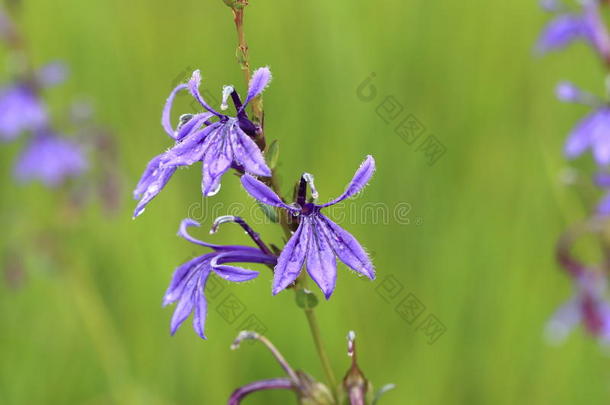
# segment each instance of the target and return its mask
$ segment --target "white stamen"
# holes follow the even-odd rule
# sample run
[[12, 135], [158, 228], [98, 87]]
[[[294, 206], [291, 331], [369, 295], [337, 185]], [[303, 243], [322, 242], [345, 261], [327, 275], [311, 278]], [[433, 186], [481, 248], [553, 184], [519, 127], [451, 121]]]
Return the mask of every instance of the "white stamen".
[[234, 87], [231, 85], [227, 85], [223, 86], [222, 98], [222, 102], [220, 107], [223, 111], [228, 109], [228, 103], [227, 105], [228, 98], [233, 91], [234, 91]]
[[302, 176], [303, 178], [308, 184], [311, 190], [311, 194], [314, 200], [318, 198], [318, 193], [314, 183], [314, 177], [312, 174], [308, 173], [304, 173]]

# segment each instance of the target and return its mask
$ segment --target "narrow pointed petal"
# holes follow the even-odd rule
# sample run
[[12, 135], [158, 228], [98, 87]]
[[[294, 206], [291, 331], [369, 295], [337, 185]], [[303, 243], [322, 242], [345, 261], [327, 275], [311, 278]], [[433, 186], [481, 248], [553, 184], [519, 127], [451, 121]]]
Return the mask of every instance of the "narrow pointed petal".
[[281, 198], [272, 190], [262, 182], [247, 174], [241, 177], [241, 182], [245, 190], [254, 198], [262, 203], [273, 206], [285, 208], [290, 211], [295, 211], [294, 208], [289, 206], [281, 200]]
[[535, 49], [541, 54], [560, 49], [566, 46], [573, 41], [577, 39], [583, 39], [587, 38], [587, 28], [583, 17], [579, 15], [565, 14], [557, 17], [547, 24], [539, 38]]
[[263, 380], [251, 383], [239, 388], [234, 391], [228, 401], [228, 405], [240, 405], [242, 400], [247, 396], [255, 392], [260, 391], [274, 389], [287, 389], [291, 390], [294, 389], [292, 383], [289, 379], [285, 378], [277, 378], [271, 379]]
[[599, 6], [597, 1], [587, 1], [584, 6], [584, 12], [583, 16], [586, 32], [586, 36], [594, 47], [603, 58], [608, 58], [610, 55], [610, 39], [604, 22], [600, 14]]
[[207, 314], [207, 301], [204, 294], [205, 288], [206, 283], [210, 273], [206, 271], [199, 279], [197, 287], [194, 293], [194, 303], [193, 301], [194, 308], [193, 323], [193, 327], [195, 331], [202, 339], [206, 339], [205, 332], [205, 322]]
[[168, 166], [162, 166], [162, 159], [163, 155], [159, 155], [151, 160], [147, 167], [134, 191], [134, 198], [140, 199], [134, 211], [134, 218], [142, 214], [147, 204], [158, 195], [158, 194], [166, 185], [176, 170], [176, 167]]
[[272, 77], [270, 69], [267, 67], [263, 67], [256, 70], [253, 74], [249, 84], [248, 94], [240, 110], [241, 112], [250, 101], [261, 93], [262, 93], [269, 83]]
[[610, 193], [607, 193], [601, 200], [598, 204], [597, 207], [597, 212], [599, 215], [606, 216], [610, 215]]
[[193, 73], [191, 78], [188, 83], [188, 87], [189, 91], [194, 98], [208, 111], [213, 114], [220, 117], [222, 115], [216, 111], [210, 106], [206, 102], [201, 95], [199, 91], [199, 87], [201, 82], [201, 75], [199, 70], [195, 70]]
[[564, 153], [569, 158], [575, 158], [582, 154], [586, 149], [592, 145], [592, 140], [591, 135], [598, 119], [597, 113], [593, 113], [581, 120], [570, 134], [564, 147]]
[[302, 221], [298, 228], [287, 243], [279, 257], [274, 273], [273, 290], [272, 288], [273, 296], [277, 294], [296, 280], [302, 268], [307, 252], [311, 230], [309, 221]]
[[606, 165], [610, 164], [610, 108], [602, 108], [595, 113], [595, 116], [589, 128], [590, 132], [589, 136], [592, 144], [594, 158], [599, 165]]
[[307, 256], [307, 272], [320, 288], [328, 300], [335, 289], [337, 274], [335, 255], [328, 242], [326, 235], [321, 231], [317, 218], [312, 218], [311, 226], [312, 228]]
[[208, 151], [210, 147], [220, 136], [219, 131], [223, 130], [221, 124], [216, 123], [198, 131], [194, 132], [187, 136], [164, 154], [163, 164], [173, 166], [189, 166], [203, 159], [203, 157]]
[[195, 295], [197, 292], [197, 285], [199, 281], [199, 276], [194, 276], [189, 278], [182, 291], [180, 299], [174, 311], [170, 324], [170, 334], [174, 335], [180, 326], [188, 317], [193, 310]]
[[201, 264], [204, 259], [201, 257], [196, 257], [181, 265], [175, 270], [167, 290], [163, 298], [163, 306], [166, 306], [174, 302], [180, 298], [182, 291], [190, 275], [191, 277], [200, 263]]
[[203, 164], [202, 171], [203, 171], [202, 184], [202, 192], [204, 196], [211, 196], [216, 194], [220, 188], [220, 182], [223, 175], [230, 167], [233, 160], [231, 147], [226, 133], [227, 129], [224, 125], [220, 130], [225, 132], [216, 136], [209, 142], [202, 160]]
[[249, 281], [259, 276], [259, 272], [238, 267], [234, 266], [224, 265], [214, 265], [214, 271], [221, 277], [226, 280], [233, 282], [242, 282]]
[[174, 88], [168, 97], [164, 106], [162, 114], [162, 118], [161, 122], [164, 129], [169, 136], [176, 139], [176, 135], [174, 130], [171, 124], [171, 110], [175, 97], [179, 91], [186, 89], [188, 85], [180, 84]]
[[175, 140], [181, 140], [196, 131], [208, 120], [214, 115], [207, 112], [192, 115], [188, 121], [182, 123], [176, 128], [175, 135]]
[[216, 273], [226, 280], [236, 282], [242, 282], [252, 280], [258, 276], [259, 272], [234, 266], [225, 265], [224, 263], [258, 263], [275, 265], [278, 262], [274, 256], [268, 255], [255, 248], [244, 247], [238, 250], [231, 250], [216, 256], [211, 263], [212, 267]]
[[369, 154], [357, 170], [344, 192], [337, 198], [325, 204], [322, 204], [321, 207], [328, 207], [353, 196], [365, 187], [375, 171], [375, 163], [374, 158]]
[[208, 243], [195, 238], [191, 236], [188, 232], [188, 228], [193, 226], [196, 227], [202, 226], [196, 221], [190, 218], [184, 218], [181, 222], [178, 232], [178, 236], [179, 236], [192, 243], [214, 249], [219, 249], [223, 247], [223, 246]]
[[233, 125], [230, 133], [232, 146], [235, 160], [239, 165], [243, 166], [246, 172], [255, 175], [267, 177], [271, 177], [271, 171], [267, 165], [263, 156], [260, 150], [254, 141], [245, 133], [241, 129], [238, 125]]
[[349, 267], [371, 279], [375, 279], [375, 272], [371, 261], [364, 249], [356, 239], [348, 232], [320, 213], [318, 223], [321, 231], [325, 234], [330, 245], [339, 259]]
[[579, 305], [579, 301], [577, 297], [571, 299], [556, 311], [547, 324], [545, 332], [549, 340], [555, 343], [559, 343], [563, 341], [574, 328], [582, 319]]

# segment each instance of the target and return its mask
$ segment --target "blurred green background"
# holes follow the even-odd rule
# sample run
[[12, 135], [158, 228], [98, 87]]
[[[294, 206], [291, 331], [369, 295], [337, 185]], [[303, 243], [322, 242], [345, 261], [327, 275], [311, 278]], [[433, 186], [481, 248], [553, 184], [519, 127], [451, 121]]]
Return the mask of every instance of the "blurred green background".
[[[342, 221], [373, 255], [379, 279], [373, 283], [360, 279], [340, 265], [338, 287], [332, 299], [317, 307], [321, 328], [337, 375], [348, 370], [345, 335], [350, 328], [358, 333], [361, 368], [377, 387], [390, 381], [398, 385], [380, 404], [541, 404], [606, 403], [610, 395], [610, 361], [597, 344], [578, 329], [561, 347], [550, 346], [543, 337], [544, 322], [570, 294], [570, 284], [554, 263], [552, 252], [557, 235], [570, 223], [582, 218], [586, 211], [575, 190], [562, 186], [560, 175], [567, 165], [561, 155], [563, 138], [585, 109], [559, 104], [552, 95], [556, 81], [568, 78], [591, 90], [601, 89], [603, 74], [589, 50], [580, 44], [542, 59], [533, 57], [532, 46], [546, 18], [534, 1], [495, 2], [365, 1], [251, 1], [245, 19], [253, 67], [269, 65], [275, 77], [265, 96], [267, 138], [280, 140], [282, 189], [286, 191], [303, 170], [315, 174], [323, 201], [339, 194], [366, 154], [375, 155], [378, 169], [372, 183], [350, 207], [383, 203], [390, 214], [406, 203], [411, 207], [407, 221]], [[251, 283], [225, 286], [221, 296], [210, 304], [206, 342], [196, 337], [188, 321], [172, 339], [168, 332], [172, 308], [161, 309], [161, 299], [175, 266], [204, 251], [175, 236], [178, 223], [190, 214], [204, 223], [199, 236], [214, 242], [248, 243], [246, 236], [230, 224], [211, 237], [206, 230], [214, 215], [225, 214], [232, 202], [252, 203], [233, 176], [225, 176], [221, 193], [201, 205], [199, 166], [179, 171], [143, 216], [133, 222], [131, 192], [148, 160], [172, 144], [160, 126], [160, 111], [172, 86], [200, 67], [206, 90], [218, 100], [222, 84], [234, 83], [243, 93], [244, 83], [234, 58], [235, 32], [229, 9], [220, 1], [130, 1], [24, 0], [23, 27], [36, 65], [59, 58], [68, 62], [72, 73], [67, 83], [45, 93], [54, 111], [63, 111], [74, 96], [85, 95], [93, 100], [98, 121], [116, 130], [123, 192], [120, 212], [108, 218], [95, 200], [79, 216], [62, 206], [65, 195], [36, 185], [17, 187], [9, 176], [20, 142], [0, 149], [0, 239], [4, 278], [0, 285], [0, 404], [223, 404], [236, 386], [283, 374], [261, 345], [247, 345], [234, 352], [228, 348], [247, 314], [255, 314], [292, 365], [323, 378], [304, 317], [288, 292], [272, 298], [269, 270]], [[398, 122], [411, 113], [427, 128], [444, 146], [447, 152], [432, 166], [416, 144], [408, 145], [393, 131]], [[231, 324], [216, 311], [221, 300], [232, 293], [243, 303], [247, 311]], [[422, 315], [410, 325], [395, 309], [410, 292], [426, 307]], [[405, 108], [399, 119], [387, 124], [377, 113], [378, 105], [390, 95]], [[251, 396], [244, 404], [292, 404], [291, 393], [265, 392]], [[447, 328], [434, 344], [416, 325], [432, 314]], [[362, 102], [355, 90], [374, 71], [375, 100]], [[390, 275], [404, 287], [389, 304], [379, 293]], [[270, 224], [256, 226], [268, 242], [281, 243], [281, 233]], [[16, 276], [8, 252], [17, 252], [25, 274]], [[176, 111], [191, 112], [188, 97], [181, 96]]]

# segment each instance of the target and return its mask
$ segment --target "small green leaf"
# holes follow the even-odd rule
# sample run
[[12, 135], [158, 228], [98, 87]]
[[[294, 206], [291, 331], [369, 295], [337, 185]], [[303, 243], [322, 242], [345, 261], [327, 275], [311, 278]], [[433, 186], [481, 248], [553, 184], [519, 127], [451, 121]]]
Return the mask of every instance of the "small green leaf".
[[258, 206], [263, 212], [268, 219], [273, 223], [277, 223], [279, 222], [278, 215], [274, 208], [271, 207], [262, 203], [261, 203], [257, 200], [256, 202]]
[[315, 308], [318, 304], [318, 300], [315, 294], [307, 289], [302, 289], [297, 290], [295, 298], [297, 306], [303, 309], [310, 309]]
[[266, 158], [269, 168], [273, 170], [274, 169], [276, 168], [279, 156], [279, 144], [278, 140], [274, 140], [270, 145], [266, 153]]

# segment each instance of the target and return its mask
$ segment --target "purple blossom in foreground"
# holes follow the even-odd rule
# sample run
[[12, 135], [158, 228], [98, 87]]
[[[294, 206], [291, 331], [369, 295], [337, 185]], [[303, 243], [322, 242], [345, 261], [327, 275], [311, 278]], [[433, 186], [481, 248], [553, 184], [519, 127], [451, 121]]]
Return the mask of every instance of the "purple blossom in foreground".
[[47, 186], [52, 187], [58, 186], [70, 177], [76, 177], [83, 173], [88, 167], [87, 161], [80, 147], [71, 141], [60, 137], [48, 131], [42, 131], [33, 135], [25, 149], [18, 158], [14, 170], [15, 177], [20, 181], [25, 182], [35, 180], [39, 180]]
[[286, 245], [278, 259], [274, 274], [273, 295], [277, 294], [296, 280], [304, 263], [306, 262], [307, 272], [320, 288], [328, 300], [335, 288], [337, 274], [335, 256], [349, 267], [371, 279], [375, 278], [373, 266], [366, 252], [354, 237], [321, 213], [322, 209], [338, 203], [356, 194], [367, 184], [375, 170], [375, 163], [372, 156], [368, 156], [359, 168], [343, 193], [335, 199], [325, 204], [318, 204], [306, 201], [306, 193], [307, 183], [311, 187], [313, 199], [317, 198], [317, 192], [313, 184], [313, 177], [307, 173], [303, 175], [295, 205], [288, 205], [282, 201], [280, 197], [262, 182], [249, 175], [242, 176], [242, 183], [247, 192], [261, 203], [286, 209], [300, 220], [299, 226]]
[[560, 341], [564, 339], [577, 324], [582, 323], [588, 332], [597, 337], [605, 344], [610, 343], [610, 305], [605, 296], [607, 281], [605, 277], [587, 270], [573, 278], [574, 282], [575, 292], [572, 298], [566, 303], [554, 314], [547, 327], [547, 331], [551, 340]]
[[568, 158], [574, 158], [579, 156], [586, 150], [590, 148], [596, 161], [599, 165], [606, 165], [610, 164], [610, 106], [589, 93], [583, 92], [572, 84], [566, 82], [560, 84], [557, 88], [557, 95], [560, 101], [578, 103], [588, 105], [594, 108], [594, 111], [580, 121], [570, 134], [565, 145], [565, 153]]
[[[191, 226], [201, 226], [198, 222], [191, 219], [184, 219], [180, 226], [178, 235], [190, 242], [205, 247], [211, 248], [213, 252], [199, 256], [183, 264], [176, 269], [163, 301], [164, 306], [177, 302], [171, 322], [170, 329], [172, 336], [193, 311], [193, 328], [201, 338], [206, 339], [204, 329], [207, 310], [207, 303], [204, 292], [207, 281], [212, 272], [229, 281], [236, 282], [243, 282], [251, 280], [258, 276], [259, 272], [228, 265], [225, 263], [259, 263], [272, 265], [276, 264], [276, 258], [271, 254], [265, 252], [261, 249], [247, 246], [232, 245], [224, 246], [207, 243], [196, 239], [189, 235], [187, 228]], [[231, 221], [240, 223], [248, 230], [250, 229], [238, 218], [231, 217]], [[218, 226], [218, 220], [213, 230]], [[220, 219], [224, 221], [225, 216]]]
[[[140, 200], [135, 209], [134, 217], [140, 215], [146, 206], [165, 186], [178, 167], [191, 165], [199, 161], [203, 163], [202, 190], [203, 196], [211, 196], [219, 192], [222, 175], [232, 167], [251, 174], [261, 176], [271, 176], [271, 171], [268, 167], [260, 150], [252, 138], [258, 133], [259, 129], [248, 118], [245, 109], [249, 102], [264, 91], [271, 79], [271, 71], [265, 67], [255, 71], [250, 81], [247, 96], [243, 103], [232, 86], [223, 86], [221, 110], [228, 109], [227, 101], [230, 95], [236, 110], [236, 116], [232, 117], [218, 112], [208, 105], [199, 92], [201, 78], [198, 70], [194, 72], [188, 84], [181, 84], [172, 91], [166, 103], [162, 116], [162, 124], [168, 135], [177, 141], [172, 148], [152, 159], [141, 178], [134, 192], [134, 198]], [[177, 93], [186, 88], [206, 111], [198, 114], [187, 114], [180, 117], [180, 122], [176, 129], [171, 126], [170, 119], [171, 106]]]
[[44, 107], [41, 101], [32, 88], [25, 84], [12, 84], [0, 90], [0, 141], [9, 141], [14, 139], [24, 131], [35, 131], [45, 126], [47, 121], [47, 115]]
[[564, 12], [565, 7], [556, 2], [548, 2], [542, 6], [548, 11], [553, 12], [558, 14], [543, 30], [537, 43], [536, 48], [539, 53], [544, 53], [555, 50], [562, 49], [574, 40], [583, 40], [590, 44], [604, 59], [610, 57], [610, 42], [607, 31], [599, 13], [598, 0], [585, 0], [581, 11], [577, 12]]

